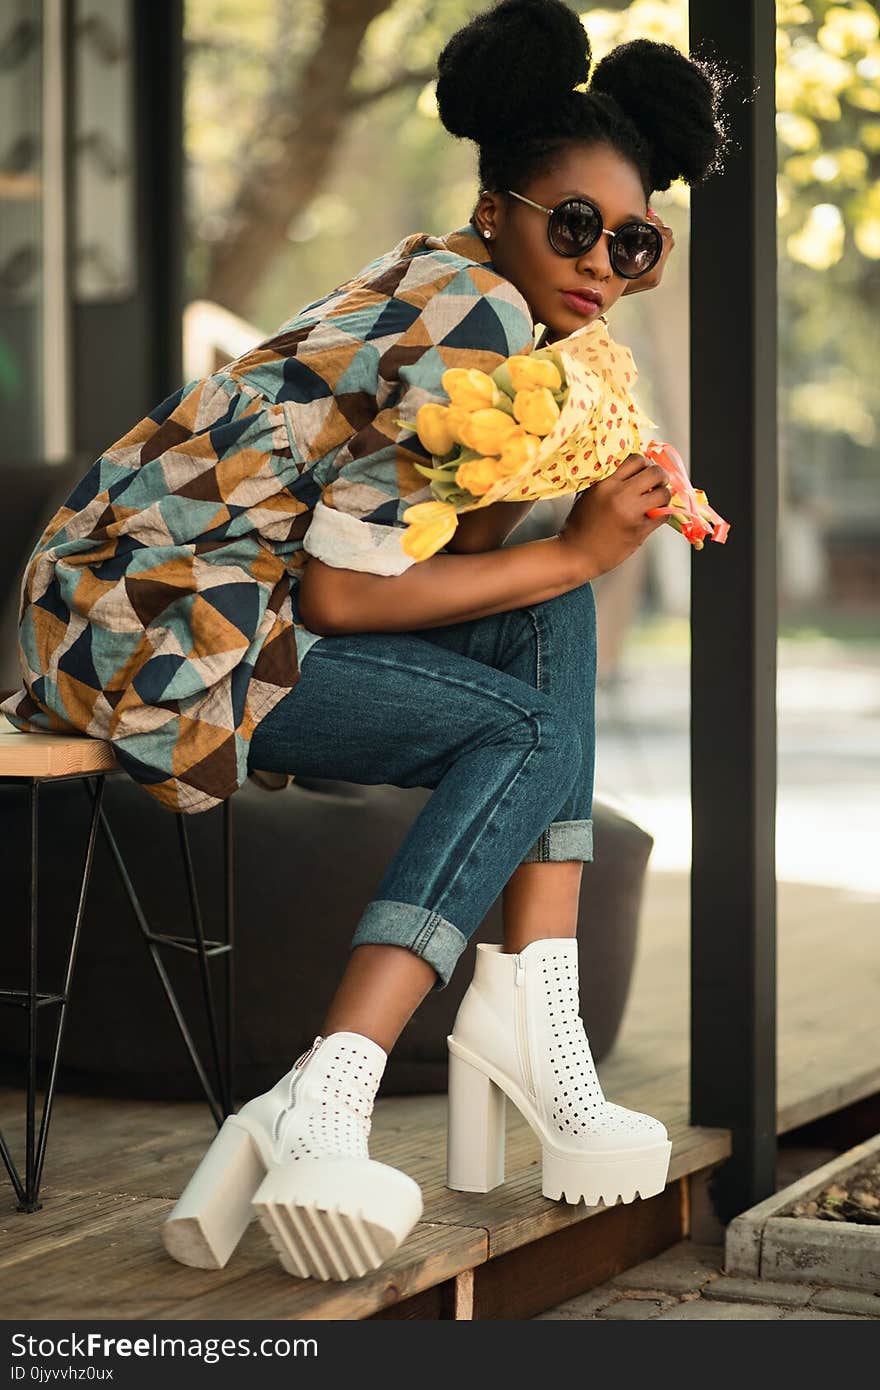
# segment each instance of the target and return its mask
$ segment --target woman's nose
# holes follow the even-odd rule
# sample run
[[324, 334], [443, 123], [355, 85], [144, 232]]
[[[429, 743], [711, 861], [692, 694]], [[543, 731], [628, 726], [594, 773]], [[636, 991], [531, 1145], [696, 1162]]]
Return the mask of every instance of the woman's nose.
[[576, 260], [576, 264], [579, 271], [589, 270], [598, 278], [609, 279], [614, 272], [609, 253], [610, 239], [603, 231], [593, 246]]

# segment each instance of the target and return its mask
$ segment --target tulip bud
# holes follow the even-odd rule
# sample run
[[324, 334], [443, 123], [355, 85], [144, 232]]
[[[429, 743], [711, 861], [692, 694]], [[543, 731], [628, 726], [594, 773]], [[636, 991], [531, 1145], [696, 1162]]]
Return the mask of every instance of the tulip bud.
[[505, 473], [497, 457], [482, 457], [467, 461], [459, 466], [455, 475], [456, 482], [461, 488], [465, 489], [475, 496], [480, 496], [488, 492]]
[[503, 474], [514, 473], [533, 462], [540, 447], [540, 438], [521, 429], [509, 436], [501, 452], [500, 459]]
[[559, 371], [552, 361], [545, 359], [523, 355], [513, 355], [507, 360], [514, 392], [544, 387], [553, 392], [561, 389], [562, 381]]
[[442, 374], [441, 383], [454, 406], [459, 406], [469, 411], [496, 406], [499, 394], [498, 389], [491, 377], [478, 369], [460, 369], [452, 368]]
[[510, 434], [516, 431], [517, 427], [515, 420], [504, 412], [496, 409], [487, 408], [471, 413], [462, 427], [463, 442], [481, 455], [499, 454]]
[[447, 423], [454, 440], [458, 444], [468, 446], [468, 428], [473, 416], [472, 412], [459, 405], [451, 405], [447, 410]]
[[549, 389], [545, 387], [538, 387], [534, 389], [518, 391], [514, 398], [513, 409], [515, 418], [528, 432], [542, 437], [550, 433], [559, 418], [560, 410]]
[[435, 403], [427, 403], [419, 408], [416, 415], [416, 428], [420, 441], [432, 455], [442, 457], [451, 452], [456, 440], [450, 428], [448, 417], [448, 407]]
[[408, 528], [401, 538], [401, 545], [404, 551], [416, 561], [421, 561], [433, 555], [445, 545], [457, 529], [457, 516], [455, 506], [439, 501], [430, 501], [412, 505], [401, 514]]

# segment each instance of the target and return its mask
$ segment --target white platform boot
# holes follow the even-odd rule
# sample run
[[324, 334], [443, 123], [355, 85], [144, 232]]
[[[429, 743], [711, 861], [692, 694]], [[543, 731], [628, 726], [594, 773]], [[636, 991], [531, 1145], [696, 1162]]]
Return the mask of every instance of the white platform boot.
[[344, 1280], [378, 1268], [409, 1234], [423, 1210], [421, 1189], [411, 1177], [369, 1157], [368, 1143], [374, 1100], [388, 1056], [383, 1048], [362, 1034], [342, 1031], [320, 1036], [273, 1088], [251, 1100], [225, 1121], [162, 1228], [165, 1250], [183, 1264], [219, 1269], [225, 1265], [256, 1212], [286, 1271], [301, 1277]]
[[606, 1101], [598, 1079], [580, 1013], [577, 940], [544, 939], [531, 942], [520, 953], [505, 953], [499, 945], [478, 943], [474, 975], [447, 1039], [449, 1051], [449, 1106], [447, 1140], [447, 1186], [455, 1190], [485, 1193], [505, 1181], [505, 1098], [509, 1096], [541, 1141], [543, 1196], [576, 1204], [582, 1197], [589, 1206], [649, 1197], [664, 1190], [672, 1147], [662, 1122]]

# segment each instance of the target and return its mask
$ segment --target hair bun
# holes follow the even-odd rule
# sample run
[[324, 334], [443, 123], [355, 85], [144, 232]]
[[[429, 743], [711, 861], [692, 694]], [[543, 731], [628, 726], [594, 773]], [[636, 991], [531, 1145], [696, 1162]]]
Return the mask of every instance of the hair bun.
[[441, 122], [452, 135], [472, 139], [481, 145], [509, 137], [511, 131], [540, 126], [543, 112], [555, 110], [566, 95], [587, 80], [591, 58], [589, 39], [577, 13], [563, 0], [502, 0], [490, 10], [475, 17], [451, 37], [439, 55], [436, 97]]
[[652, 189], [664, 191], [677, 177], [692, 185], [700, 182], [720, 164], [727, 142], [727, 125], [720, 111], [721, 95], [732, 76], [719, 63], [688, 57], [670, 44], [638, 38], [616, 47], [595, 66], [589, 91], [611, 96], [635, 127], [651, 151], [650, 180]]

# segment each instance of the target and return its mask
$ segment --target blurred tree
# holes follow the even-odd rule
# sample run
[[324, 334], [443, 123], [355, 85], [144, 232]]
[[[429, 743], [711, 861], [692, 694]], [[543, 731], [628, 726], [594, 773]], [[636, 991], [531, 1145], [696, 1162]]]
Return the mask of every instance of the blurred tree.
[[[876, 4], [863, 0], [842, 4], [824, 0], [778, 0], [777, 126], [779, 139], [780, 380], [794, 492], [801, 498], [824, 498], [832, 516], [834, 495], [845, 476], [873, 485], [880, 414], [880, 381], [872, 366], [880, 353], [880, 20]], [[875, 499], [871, 521], [876, 528], [879, 510]]]
[[[211, 164], [225, 154], [233, 165], [216, 190], [212, 209], [202, 295], [245, 317], [251, 311], [260, 278], [288, 245], [291, 222], [305, 213], [323, 185], [351, 120], [395, 92], [419, 92], [435, 75], [436, 41], [480, 7], [457, 0], [326, 0], [255, 0], [236, 4], [226, 0], [187, 0], [189, 143], [191, 153], [201, 148]], [[369, 45], [365, 45], [367, 31], [381, 15], [388, 19], [383, 28], [374, 27]], [[234, 67], [235, 89], [229, 91], [229, 75]], [[224, 139], [223, 131], [235, 131], [235, 140]]]

